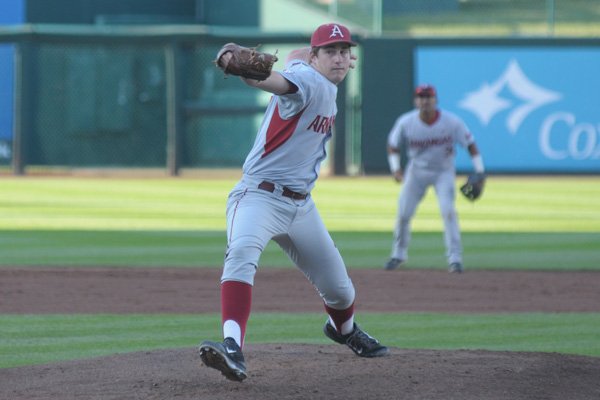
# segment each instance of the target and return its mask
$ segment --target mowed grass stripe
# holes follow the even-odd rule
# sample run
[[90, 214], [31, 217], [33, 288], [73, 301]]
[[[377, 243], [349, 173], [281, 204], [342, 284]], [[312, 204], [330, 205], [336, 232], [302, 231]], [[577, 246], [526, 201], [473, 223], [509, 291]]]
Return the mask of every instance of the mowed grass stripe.
[[[93, 357], [124, 352], [195, 346], [204, 338], [220, 339], [220, 315], [106, 315], [91, 315], [0, 316], [0, 334], [3, 339], [0, 343], [0, 368]], [[546, 314], [539, 313], [507, 314], [468, 314], [408, 313], [402, 314], [377, 313], [357, 315], [357, 320], [384, 343], [391, 346], [407, 349], [473, 349], [556, 352], [596, 356], [600, 356], [600, 343], [597, 339], [600, 323], [600, 314], [570, 313]], [[325, 318], [323, 314], [254, 313], [249, 323], [247, 343], [297, 343], [332, 344], [320, 331]]]
[[[225, 231], [55, 231], [46, 231], [0, 231], [0, 241], [3, 245], [0, 266], [82, 266], [148, 267], [159, 266], [186, 267], [218, 267], [222, 265], [226, 243]], [[463, 234], [464, 260], [468, 269], [575, 270], [600, 270], [600, 233], [555, 233], [523, 232], [511, 233], [467, 232]], [[390, 253], [392, 238], [391, 232], [330, 232], [350, 268], [381, 268]], [[413, 236], [409, 252], [410, 258], [406, 268], [445, 268], [446, 264], [442, 232], [415, 232]], [[260, 259], [260, 267], [293, 267], [292, 263], [276, 244], [271, 241]]]
[[[57, 230], [225, 230], [224, 208], [228, 193], [236, 179], [212, 179], [208, 180], [178, 179], [3, 178], [0, 202], [0, 230], [52, 229]], [[488, 179], [483, 198], [475, 203], [471, 203], [460, 197], [456, 200], [463, 231], [523, 232], [600, 232], [600, 210], [597, 206], [597, 200], [600, 196], [600, 177], [494, 177]], [[387, 231], [393, 228], [399, 186], [387, 177], [325, 178], [319, 181], [313, 194], [328, 229], [338, 231]], [[435, 197], [431, 189], [419, 208], [413, 225], [415, 231], [442, 231], [442, 226]], [[457, 187], [464, 181], [464, 177], [458, 177]]]

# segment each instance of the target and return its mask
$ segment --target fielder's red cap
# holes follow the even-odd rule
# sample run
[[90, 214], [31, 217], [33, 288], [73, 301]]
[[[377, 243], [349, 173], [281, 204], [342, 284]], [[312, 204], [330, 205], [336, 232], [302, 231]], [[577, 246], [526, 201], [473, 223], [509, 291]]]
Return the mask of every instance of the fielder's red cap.
[[428, 84], [424, 84], [416, 87], [415, 92], [415, 96], [428, 97], [436, 97], [436, 90], [434, 86]]
[[356, 46], [356, 43], [352, 40], [350, 32], [346, 27], [340, 24], [330, 23], [319, 26], [312, 35], [311, 40], [311, 47], [320, 47], [339, 42], [343, 43], [347, 43], [351, 46]]

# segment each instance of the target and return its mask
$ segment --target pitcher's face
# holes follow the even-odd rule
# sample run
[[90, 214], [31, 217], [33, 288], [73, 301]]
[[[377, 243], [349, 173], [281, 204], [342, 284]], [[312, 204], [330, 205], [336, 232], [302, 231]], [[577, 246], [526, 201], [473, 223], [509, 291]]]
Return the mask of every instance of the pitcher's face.
[[311, 60], [312, 66], [329, 80], [336, 85], [343, 81], [349, 71], [351, 60], [351, 50], [349, 45], [344, 43], [336, 43], [318, 49], [317, 55], [313, 54]]

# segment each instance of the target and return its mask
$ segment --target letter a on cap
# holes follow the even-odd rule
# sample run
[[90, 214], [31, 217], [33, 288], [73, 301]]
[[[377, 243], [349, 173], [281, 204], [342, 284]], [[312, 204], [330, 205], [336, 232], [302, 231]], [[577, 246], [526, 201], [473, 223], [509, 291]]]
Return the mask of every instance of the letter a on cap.
[[338, 35], [342, 38], [344, 37], [343, 33], [339, 27], [338, 25], [334, 25], [333, 24], [332, 29], [330, 36], [329, 36], [330, 38], [335, 37]]

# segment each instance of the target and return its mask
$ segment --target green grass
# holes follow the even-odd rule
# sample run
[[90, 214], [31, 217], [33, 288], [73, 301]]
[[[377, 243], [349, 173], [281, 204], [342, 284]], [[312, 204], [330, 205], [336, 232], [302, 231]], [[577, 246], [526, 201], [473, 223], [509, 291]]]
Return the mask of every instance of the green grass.
[[224, 229], [224, 209], [226, 196], [233, 183], [232, 181], [208, 181], [165, 179], [117, 179], [5, 178], [0, 181], [2, 192], [0, 199], [0, 230], [188, 230]]
[[[225, 246], [225, 199], [235, 180], [143, 179], [6, 178], [1, 180], [0, 213], [0, 242], [2, 246], [0, 265], [163, 266], [201, 267], [221, 265]], [[457, 200], [465, 250], [465, 261], [470, 268], [541, 269], [600, 269], [600, 207], [596, 204], [600, 194], [600, 178], [596, 177], [490, 177], [482, 200], [472, 204], [461, 198]], [[349, 267], [378, 268], [389, 253], [399, 187], [388, 177], [322, 179], [313, 194], [324, 219]], [[421, 205], [413, 222], [414, 233], [410, 251], [410, 268], [444, 267], [442, 225], [435, 197], [431, 190]], [[290, 262], [275, 245], [271, 243], [261, 259], [262, 266], [291, 266]]]
[[[3, 247], [0, 267], [5, 266], [68, 266], [91, 267], [102, 266], [125, 267], [221, 267], [225, 246], [225, 233], [217, 231], [0, 231], [0, 241]], [[468, 232], [463, 235], [465, 265], [470, 269], [539, 270], [600, 270], [600, 233], [555, 232], [551, 233], [529, 232], [510, 233], [494, 232]], [[380, 268], [390, 252], [391, 232], [331, 232], [349, 268]], [[413, 235], [410, 250], [410, 259], [407, 268], [446, 268], [442, 232], [418, 232]], [[286, 256], [275, 243], [270, 243], [261, 258], [261, 267], [294, 267]]]
[[[0, 179], [0, 268], [10, 266], [62, 265], [163, 266], [204, 267], [221, 265], [225, 243], [225, 199], [235, 179], [104, 179], [8, 177]], [[472, 204], [461, 198], [457, 200], [465, 249], [465, 262], [469, 269], [509, 269], [600, 270], [600, 177], [583, 177], [490, 177], [482, 200]], [[220, 329], [219, 316], [213, 315], [0, 315], [0, 368], [159, 348], [194, 346], [201, 339], [218, 338]], [[476, 349], [524, 351], [549, 351], [600, 356], [600, 313], [580, 314], [410, 314], [360, 314], [359, 321], [386, 343], [403, 348]], [[313, 193], [324, 220], [349, 266], [353, 268], [379, 268], [388, 255], [399, 187], [387, 177], [365, 178], [323, 178]], [[250, 320], [248, 339], [251, 343], [279, 342], [328, 343], [320, 331], [324, 314], [267, 314], [255, 313]], [[435, 198], [430, 191], [415, 216], [409, 268], [445, 268], [442, 228]], [[269, 245], [261, 260], [263, 266], [292, 266], [276, 245]]]
[[[220, 339], [220, 315], [206, 315], [90, 315], [0, 316], [0, 368], [47, 363], [63, 360], [87, 358], [120, 353], [195, 346], [203, 339]], [[557, 352], [600, 357], [600, 343], [597, 339], [597, 333], [600, 329], [600, 314], [552, 314], [530, 313], [508, 315], [502, 314], [460, 314], [456, 315], [429, 313], [381, 314], [360, 314], [359, 323], [369, 327], [369, 332], [388, 345], [405, 349], [485, 349], [489, 350]], [[332, 344], [320, 331], [325, 317], [321, 314], [298, 314], [254, 313], [249, 323], [247, 339], [248, 343], [295, 343]]]
[[[227, 195], [236, 180], [148, 179], [7, 178], [1, 178], [0, 183], [0, 231], [31, 230], [56, 230], [60, 231], [81, 230], [207, 231], [225, 229], [224, 207]], [[459, 197], [457, 204], [463, 232], [600, 232], [600, 207], [596, 204], [600, 194], [600, 177], [515, 177], [489, 177], [483, 199], [473, 204]], [[364, 178], [322, 178], [313, 193], [326, 224], [331, 231], [382, 232], [392, 230], [399, 186], [387, 177]], [[442, 231], [435, 195], [430, 191], [420, 206], [414, 222], [414, 231]]]

